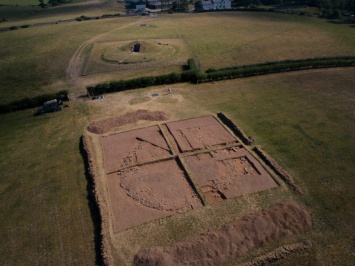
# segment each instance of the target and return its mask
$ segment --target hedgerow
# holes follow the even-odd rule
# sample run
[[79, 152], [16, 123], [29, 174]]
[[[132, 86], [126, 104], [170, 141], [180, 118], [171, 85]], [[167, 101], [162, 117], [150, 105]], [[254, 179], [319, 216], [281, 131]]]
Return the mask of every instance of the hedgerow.
[[14, 101], [8, 104], [6, 104], [0, 105], [0, 114], [12, 112], [16, 111], [21, 110], [37, 107], [41, 105], [45, 102], [54, 99], [60, 99], [64, 100], [68, 99], [68, 91], [66, 90], [62, 90], [57, 93], [40, 95], [32, 98], [24, 98], [20, 100]]
[[94, 95], [112, 92], [116, 92], [121, 91], [160, 85], [171, 84], [185, 82], [197, 83], [247, 77], [266, 74], [308, 69], [312, 69], [330, 67], [336, 67], [355, 66], [355, 56], [345, 56], [343, 57], [332, 57], [314, 58], [295, 60], [290, 60], [270, 62], [259, 64], [240, 66], [236, 66], [218, 69], [211, 68], [203, 72], [200, 70], [193, 59], [189, 59], [187, 63], [187, 70], [180, 73], [173, 72], [167, 75], [143, 77], [127, 80], [114, 81], [109, 83], [99, 84], [95, 86], [88, 87], [87, 90], [89, 95]]

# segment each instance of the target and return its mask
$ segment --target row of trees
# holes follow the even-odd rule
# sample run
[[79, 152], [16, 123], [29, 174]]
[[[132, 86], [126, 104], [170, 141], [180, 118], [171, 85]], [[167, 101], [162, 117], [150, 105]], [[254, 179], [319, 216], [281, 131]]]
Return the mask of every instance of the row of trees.
[[41, 6], [43, 8], [47, 6], [47, 5], [51, 5], [53, 6], [63, 4], [70, 2], [69, 0], [39, 0], [39, 6]]
[[210, 69], [205, 72], [201, 71], [196, 64], [193, 59], [189, 59], [186, 69], [180, 73], [174, 72], [165, 75], [140, 77], [128, 80], [122, 80], [99, 84], [95, 86], [87, 87], [88, 96], [92, 96], [105, 93], [117, 92], [139, 88], [143, 88], [151, 86], [165, 85], [186, 82], [196, 83], [216, 81], [262, 75], [273, 73], [278, 73], [298, 70], [323, 68], [330, 67], [336, 67], [355, 66], [355, 57], [347, 56], [349, 57], [312, 58], [308, 59], [292, 60], [270, 62], [259, 64], [242, 66], [238, 66], [219, 69]]
[[352, 15], [355, 15], [355, 0], [319, 0], [319, 5], [317, 6], [323, 10], [323, 14], [328, 17], [337, 18], [341, 17], [341, 11], [347, 11], [352, 13]]
[[272, 5], [287, 4], [289, 3], [293, 5], [306, 5], [320, 8], [322, 11], [324, 16], [331, 18], [340, 18], [342, 13], [342, 12], [346, 11], [355, 16], [355, 0], [293, 0], [292, 2], [289, 0], [234, 0], [234, 3], [238, 6], [242, 6], [249, 7], [253, 5], [255, 6], [262, 5]]
[[239, 6], [261, 5], [275, 5], [292, 2], [292, 4], [306, 4], [312, 6], [318, 6], [320, 0], [296, 0], [292, 1], [288, 0], [234, 0], [235, 4]]

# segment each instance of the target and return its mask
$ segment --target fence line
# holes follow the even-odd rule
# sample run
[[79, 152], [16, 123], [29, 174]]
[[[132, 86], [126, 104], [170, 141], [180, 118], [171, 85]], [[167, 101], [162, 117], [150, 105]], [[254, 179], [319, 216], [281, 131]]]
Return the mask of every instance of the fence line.
[[182, 39], [189, 49], [199, 69], [202, 70], [202, 65], [198, 57], [194, 52], [191, 46], [186, 39], [185, 37], [184, 39], [184, 35]]

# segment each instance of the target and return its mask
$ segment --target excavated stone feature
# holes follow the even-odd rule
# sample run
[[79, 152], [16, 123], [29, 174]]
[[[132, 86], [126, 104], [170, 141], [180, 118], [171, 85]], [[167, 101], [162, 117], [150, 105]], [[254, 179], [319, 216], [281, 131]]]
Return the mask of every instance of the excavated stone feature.
[[192, 265], [208, 266], [217, 265], [245, 256], [252, 249], [266, 245], [271, 242], [287, 236], [304, 233], [312, 227], [311, 215], [304, 208], [293, 202], [283, 202], [263, 211], [247, 215], [236, 221], [226, 224], [219, 229], [207, 233], [173, 245], [162, 247], [141, 248], [135, 256], [134, 261], [135, 266]]
[[147, 161], [165, 157], [171, 154], [170, 150], [158, 126], [151, 127], [135, 130], [107, 136], [102, 136], [102, 147], [104, 154], [104, 159], [105, 169], [109, 172], [115, 169]]
[[180, 168], [176, 160], [172, 159], [138, 166], [130, 167], [108, 175], [108, 188], [113, 216], [114, 228], [116, 232], [124, 230], [141, 224], [150, 221], [201, 207], [202, 203], [187, 181], [184, 173]]
[[189, 151], [211, 147], [211, 146], [235, 142], [238, 140], [231, 134], [212, 116], [207, 116], [209, 117], [204, 117], [167, 123], [167, 127], [173, 136], [181, 152]]
[[204, 194], [208, 203], [213, 203], [224, 199], [233, 198], [245, 194], [252, 193], [277, 187], [279, 186], [270, 175], [263, 167], [247, 150], [240, 146], [239, 146], [227, 149], [223, 149], [201, 154], [185, 157], [186, 162], [190, 171]]

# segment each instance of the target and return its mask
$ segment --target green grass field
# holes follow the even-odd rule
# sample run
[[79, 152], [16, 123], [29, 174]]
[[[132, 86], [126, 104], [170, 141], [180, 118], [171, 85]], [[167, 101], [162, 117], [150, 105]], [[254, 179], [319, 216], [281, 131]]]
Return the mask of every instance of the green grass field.
[[[355, 129], [355, 68], [303, 71], [196, 85], [175, 84], [171, 96], [161, 96], [154, 100], [149, 96], [153, 93], [166, 94], [165, 86], [106, 95], [105, 99], [96, 101], [74, 100], [61, 112], [33, 117], [34, 110], [21, 111], [0, 116], [0, 177], [0, 207], [3, 211], [0, 220], [0, 265], [98, 265], [98, 216], [91, 196], [91, 189], [80, 147], [80, 138], [89, 122], [102, 118], [116, 116], [137, 109], [161, 110], [170, 113], [173, 120], [225, 112], [249, 135], [255, 136], [257, 142], [287, 170], [291, 173], [304, 191], [303, 197], [284, 189], [265, 192], [245, 197], [165, 220], [163, 225], [156, 221], [119, 234], [114, 239], [118, 248], [114, 253], [117, 265], [131, 264], [130, 257], [140, 245], [169, 243], [189, 237], [248, 212], [284, 199], [294, 199], [307, 207], [312, 214], [314, 229], [299, 239], [311, 239], [314, 245], [312, 249], [280, 261], [276, 265], [354, 265], [354, 221]], [[355, 54], [354, 28], [347, 25], [338, 25], [314, 18], [277, 14], [245, 13], [180, 14], [163, 15], [156, 18], [134, 17], [43, 26], [0, 33], [0, 103], [66, 88], [75, 91], [67, 82], [66, 70], [74, 53], [83, 43], [103, 33], [94, 41], [114, 41], [120, 38], [150, 37], [184, 35], [205, 68], [246, 64], [283, 59]], [[149, 70], [126, 71], [82, 78], [83, 84], [122, 78], [162, 73], [169, 70], [153, 69]], [[253, 252], [250, 256], [258, 255], [286, 242], [277, 242], [264, 249]], [[37, 20], [32, 16], [18, 21], [22, 25]], [[126, 129], [143, 126], [144, 122], [128, 125]], [[144, 22], [152, 27], [136, 27]], [[50, 16], [37, 19], [52, 21]], [[80, 13], [72, 14], [63, 13], [63, 17]], [[54, 20], [61, 16], [56, 13]]]
[[39, 3], [39, 1], [37, 0], [0, 0], [0, 5], [21, 5], [25, 6], [32, 5], [38, 5]]
[[[108, 33], [96, 40], [102, 42], [116, 41], [123, 38], [129, 39], [144, 38], [153, 38], [183, 35], [193, 51], [198, 57], [204, 69], [212, 67], [223, 67], [280, 60], [327, 56], [355, 55], [355, 36], [353, 32], [353, 28], [347, 25], [335, 25], [319, 19], [281, 14], [237, 13], [225, 12], [227, 13], [199, 14], [192, 16], [184, 14], [167, 15], [152, 19], [143, 17], [122, 18], [93, 21], [85, 21], [23, 29], [1, 33], [0, 48], [1, 63], [0, 76], [0, 103], [5, 103], [17, 98], [28, 97], [48, 91], [55, 91], [68, 88], [65, 77], [67, 67], [72, 56], [81, 43], [102, 33]], [[28, 20], [22, 20], [19, 25], [29, 24]], [[117, 79], [117, 72], [107, 79]], [[149, 24], [149, 27], [137, 27], [141, 24]], [[71, 17], [78, 17], [80, 13]]]
[[[20, 5], [24, 6], [29, 5], [38, 5], [40, 2], [37, 0], [0, 0], [0, 5]], [[71, 3], [84, 2], [89, 2], [86, 0], [72, 0], [67, 2]], [[46, 0], [43, 1], [45, 4], [49, 2]]]
[[39, 1], [33, 5], [21, 5], [13, 6], [16, 4], [11, 4], [11, 6], [0, 6], [0, 19], [4, 18], [9, 21], [0, 24], [1, 27], [6, 27], [16, 25], [31, 24], [41, 22], [57, 21], [67, 19], [74, 19], [83, 15], [92, 17], [99, 16], [106, 14], [114, 14], [119, 13], [124, 14], [124, 4], [113, 0], [104, 1], [102, 0], [95, 1], [77, 0], [70, 3], [53, 7], [48, 7], [43, 9], [38, 6]]

